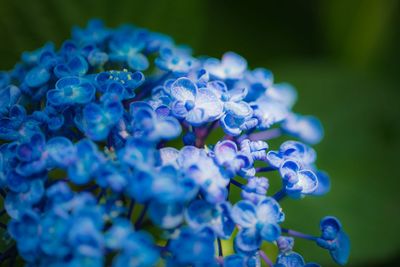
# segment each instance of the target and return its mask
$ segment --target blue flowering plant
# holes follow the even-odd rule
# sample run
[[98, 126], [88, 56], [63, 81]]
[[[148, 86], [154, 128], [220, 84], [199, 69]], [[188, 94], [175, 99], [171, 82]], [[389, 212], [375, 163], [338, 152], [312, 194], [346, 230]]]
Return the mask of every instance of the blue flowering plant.
[[[193, 56], [188, 47], [178, 45], [168, 36], [128, 25], [113, 29], [107, 28], [101, 21], [93, 20], [84, 28], [74, 28], [70, 39], [58, 49], [51, 43], [37, 50], [23, 53], [21, 60], [12, 70], [0, 72], [0, 152], [1, 234], [2, 241], [0, 262], [22, 260], [29, 266], [207, 266], [273, 266], [277, 267], [320, 266], [306, 261], [294, 249], [294, 238], [306, 239], [327, 250], [336, 263], [343, 265], [348, 261], [350, 244], [340, 220], [330, 215], [320, 221], [320, 234], [310, 235], [287, 228], [281, 202], [322, 195], [330, 190], [329, 176], [316, 167], [316, 152], [310, 145], [318, 143], [323, 135], [321, 123], [315, 117], [296, 114], [292, 109], [297, 97], [295, 89], [289, 85], [274, 83], [272, 73], [264, 68], [249, 69], [246, 59], [233, 52], [225, 53], [221, 59]], [[292, 138], [275, 148], [270, 148], [270, 140], [282, 136]], [[273, 189], [266, 175], [277, 177], [282, 187]], [[265, 250], [264, 242], [271, 243], [279, 252]]]

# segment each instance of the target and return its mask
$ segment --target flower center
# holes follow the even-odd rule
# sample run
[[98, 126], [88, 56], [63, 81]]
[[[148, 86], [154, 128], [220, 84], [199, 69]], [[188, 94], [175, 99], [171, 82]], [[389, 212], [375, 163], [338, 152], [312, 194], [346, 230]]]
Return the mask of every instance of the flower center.
[[185, 103], [185, 108], [189, 111], [193, 109], [195, 105], [194, 101], [190, 100], [187, 100]]

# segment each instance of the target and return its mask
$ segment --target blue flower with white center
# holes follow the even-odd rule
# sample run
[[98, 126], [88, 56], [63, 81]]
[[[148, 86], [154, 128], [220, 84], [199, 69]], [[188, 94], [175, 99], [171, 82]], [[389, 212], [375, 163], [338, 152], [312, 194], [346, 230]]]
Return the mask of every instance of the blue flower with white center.
[[[134, 72], [130, 72], [126, 70], [122, 71], [116, 71], [112, 70], [107, 72], [102, 72], [96, 75], [95, 79], [100, 91], [102, 92], [115, 93], [121, 95], [123, 99], [133, 98], [135, 95], [135, 90], [144, 83], [145, 79], [144, 74], [138, 71]], [[124, 90], [120, 87], [122, 86]]]
[[241, 227], [235, 239], [236, 246], [241, 250], [247, 252], [251, 252], [256, 250], [260, 247], [262, 240], [265, 240], [271, 242], [276, 240], [280, 235], [281, 231], [279, 225], [284, 220], [284, 216], [278, 203], [273, 198], [267, 197], [266, 199], [256, 205], [249, 201], [245, 200], [240, 201], [233, 206], [231, 215], [234, 221]]
[[205, 229], [201, 231], [197, 231], [189, 228], [182, 228], [179, 232], [178, 236], [170, 241], [168, 248], [174, 255], [169, 266], [185, 266], [189, 265], [200, 266], [204, 266], [209, 265], [214, 266], [215, 262], [214, 255], [214, 236], [211, 231]]
[[193, 126], [198, 126], [216, 119], [222, 115], [223, 110], [223, 106], [221, 102], [214, 93], [206, 88], [198, 88], [190, 79], [184, 78], [178, 78], [171, 86], [171, 96], [174, 100], [171, 106], [173, 114], [178, 118], [183, 119]]
[[155, 63], [158, 68], [165, 71], [171, 72], [178, 75], [186, 74], [192, 70], [196, 66], [196, 61], [190, 54], [186, 49], [179, 47], [171, 47], [167, 46], [163, 47], [159, 50], [159, 56], [156, 58]]
[[240, 174], [246, 177], [250, 177], [255, 175], [255, 171], [253, 158], [250, 153], [247, 153], [239, 151], [236, 144], [232, 141], [228, 140], [224, 140], [217, 143], [214, 148], [214, 153], [216, 161], [219, 165], [223, 167], [230, 173], [231, 177], [235, 176], [235, 174]]
[[259, 122], [257, 118], [251, 116], [242, 118], [233, 116], [229, 114], [225, 114], [221, 117], [220, 122], [221, 126], [226, 133], [232, 136], [239, 136], [243, 131], [247, 131], [257, 127], [257, 126]]
[[132, 29], [121, 29], [121, 31], [115, 34], [109, 44], [111, 52], [109, 55], [111, 60], [118, 62], [126, 62], [131, 69], [141, 71], [146, 70], [149, 66], [149, 62], [146, 56], [142, 52], [146, 45], [146, 32], [140, 30]]
[[290, 253], [279, 254], [277, 258], [276, 263], [273, 267], [320, 267], [320, 265], [313, 263], [308, 263], [306, 264], [302, 256], [299, 254], [295, 252], [288, 252]]
[[216, 235], [221, 238], [226, 239], [230, 238], [235, 226], [230, 214], [231, 212], [231, 206], [229, 202], [224, 202], [217, 204], [212, 204], [207, 202], [203, 200], [194, 200], [190, 204], [185, 211], [185, 218], [189, 226], [194, 229], [199, 230], [206, 228], [211, 228]]
[[327, 216], [322, 219], [320, 223], [321, 237], [316, 240], [317, 244], [321, 247], [329, 250], [330, 254], [334, 261], [340, 265], [345, 265], [348, 260], [350, 252], [350, 243], [349, 238], [345, 232], [343, 231], [342, 226], [340, 222], [337, 218], [331, 216]]
[[285, 133], [292, 136], [300, 139], [300, 140], [310, 144], [317, 144], [322, 140], [323, 136], [323, 128], [321, 123], [316, 117], [312, 116], [304, 116], [295, 114], [291, 114], [293, 115], [288, 116], [281, 126]]
[[86, 60], [86, 59], [81, 56], [77, 55], [70, 58], [66, 61], [55, 66], [54, 70], [54, 74], [59, 78], [70, 76], [81, 76], [85, 75], [88, 70], [89, 66], [87, 61]]
[[314, 172], [310, 170], [301, 168], [301, 167], [296, 161], [288, 160], [281, 165], [279, 171], [282, 178], [286, 193], [290, 196], [296, 198], [311, 194], [317, 189], [318, 185], [318, 179]]
[[144, 102], [135, 102], [130, 105], [131, 125], [130, 130], [135, 138], [139, 138], [146, 139], [150, 141], [167, 140], [173, 139], [177, 137], [181, 134], [181, 126], [178, 121], [174, 118], [169, 116], [162, 117], [157, 115], [156, 113], [150, 105]]
[[216, 79], [229, 80], [234, 80], [242, 78], [247, 68], [247, 62], [244, 58], [237, 54], [233, 52], [228, 52], [223, 55], [221, 60], [213, 58], [207, 59], [204, 63], [204, 68], [209, 72], [211, 76], [215, 77]]
[[47, 91], [47, 100], [49, 104], [56, 106], [70, 105], [79, 104], [86, 104], [92, 101], [94, 97], [96, 90], [94, 86], [86, 79], [75, 76], [65, 77], [58, 80], [55, 86], [57, 88]]
[[246, 186], [242, 189], [241, 193], [242, 199], [250, 201], [256, 205], [260, 202], [266, 198], [266, 194], [269, 187], [269, 182], [267, 178], [263, 177], [253, 177], [248, 179]]

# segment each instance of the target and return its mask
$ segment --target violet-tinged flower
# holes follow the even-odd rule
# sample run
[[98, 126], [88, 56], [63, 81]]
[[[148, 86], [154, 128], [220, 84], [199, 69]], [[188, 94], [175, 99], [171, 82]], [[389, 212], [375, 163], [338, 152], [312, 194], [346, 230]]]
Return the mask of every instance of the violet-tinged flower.
[[183, 119], [193, 126], [197, 126], [216, 119], [223, 113], [223, 105], [214, 93], [206, 88], [199, 88], [190, 80], [186, 78], [178, 78], [171, 86], [171, 96], [174, 100], [171, 106], [172, 112], [177, 118]]

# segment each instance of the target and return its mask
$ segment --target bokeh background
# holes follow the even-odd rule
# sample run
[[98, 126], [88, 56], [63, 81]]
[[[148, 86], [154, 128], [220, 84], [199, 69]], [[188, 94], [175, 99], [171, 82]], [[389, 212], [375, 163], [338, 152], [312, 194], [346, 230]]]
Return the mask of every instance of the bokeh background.
[[[400, 0], [326, 0], [244, 1], [194, 0], [154, 1], [110, 0], [106, 1], [60, 0], [23, 1], [19, 0], [0, 0], [0, 69], [11, 69], [22, 51], [35, 49], [48, 41], [54, 41], [58, 46], [67, 38], [73, 25], [85, 25], [88, 19], [95, 17], [104, 19], [108, 26], [116, 26], [122, 23], [133, 23], [139, 26], [166, 33], [174, 37], [178, 43], [184, 43], [193, 47], [196, 55], [205, 54], [219, 58], [224, 51], [232, 50], [246, 57], [251, 67], [263, 66], [274, 71], [276, 81], [289, 81], [299, 90], [299, 101], [294, 109], [300, 113], [317, 115], [325, 125], [325, 140], [316, 147], [319, 157], [319, 167], [328, 171], [332, 179], [332, 192], [323, 198], [309, 198], [299, 201], [286, 200], [283, 205], [288, 217], [285, 226], [317, 235], [319, 219], [326, 214], [336, 215], [341, 219], [352, 240], [352, 250], [349, 266], [399, 266], [400, 258], [400, 173], [399, 168], [400, 130]], [[308, 261], [316, 261], [325, 266], [334, 266], [327, 252], [300, 240], [296, 245], [296, 250], [302, 253]]]

